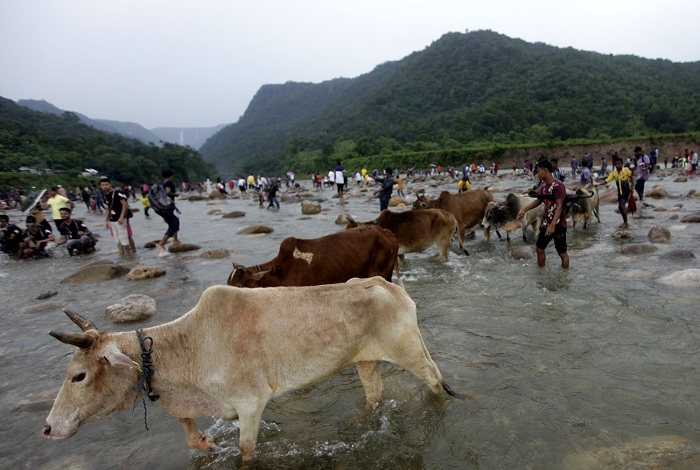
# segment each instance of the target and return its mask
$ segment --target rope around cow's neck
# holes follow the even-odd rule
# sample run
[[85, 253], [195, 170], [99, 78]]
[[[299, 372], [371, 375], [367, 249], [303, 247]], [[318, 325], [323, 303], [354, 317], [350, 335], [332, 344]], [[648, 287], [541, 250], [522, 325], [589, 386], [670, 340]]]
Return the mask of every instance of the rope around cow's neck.
[[138, 368], [141, 373], [141, 377], [137, 386], [136, 395], [132, 409], [132, 414], [135, 409], [136, 403], [141, 392], [145, 392], [143, 397], [144, 413], [144, 421], [146, 429], [148, 431], [147, 418], [147, 411], [145, 398], [147, 395], [151, 402], [158, 400], [159, 396], [152, 389], [151, 381], [155, 368], [151, 360], [151, 354], [153, 350], [153, 340], [151, 336], [143, 337], [143, 330], [139, 328], [136, 332], [141, 348], [141, 355], [142, 363]]

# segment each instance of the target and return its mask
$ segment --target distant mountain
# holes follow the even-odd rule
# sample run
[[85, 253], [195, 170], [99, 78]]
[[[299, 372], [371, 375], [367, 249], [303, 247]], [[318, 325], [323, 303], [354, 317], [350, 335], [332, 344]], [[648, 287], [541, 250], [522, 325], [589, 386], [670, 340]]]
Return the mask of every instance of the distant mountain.
[[[130, 138], [136, 139], [146, 144], [151, 143], [158, 145], [165, 142], [189, 146], [195, 149], [199, 149], [207, 139], [224, 127], [224, 124], [208, 128], [169, 128], [165, 127], [148, 130], [138, 123], [90, 118], [78, 112], [72, 112], [79, 118], [82, 123], [103, 131], [118, 134]], [[18, 100], [17, 104], [36, 111], [54, 114], [61, 116], [65, 111], [43, 100]]]
[[151, 132], [156, 135], [162, 140], [167, 142], [176, 143], [180, 145], [186, 145], [198, 150], [208, 139], [226, 126], [224, 123], [213, 127], [187, 127], [183, 128], [171, 127], [162, 127], [151, 129]]
[[282, 85], [265, 85], [259, 90], [238, 122], [226, 127], [207, 141], [200, 150], [205, 160], [215, 164], [222, 174], [320, 170], [332, 163], [335, 156], [357, 157], [390, 155], [398, 152], [455, 149], [478, 145], [553, 143], [575, 139], [608, 139], [632, 136], [690, 132], [700, 129], [700, 62], [679, 63], [628, 56], [615, 56], [526, 42], [489, 31], [448, 33], [423, 50], [397, 61], [381, 64], [368, 73], [353, 79], [338, 79], [316, 84], [288, 82]]

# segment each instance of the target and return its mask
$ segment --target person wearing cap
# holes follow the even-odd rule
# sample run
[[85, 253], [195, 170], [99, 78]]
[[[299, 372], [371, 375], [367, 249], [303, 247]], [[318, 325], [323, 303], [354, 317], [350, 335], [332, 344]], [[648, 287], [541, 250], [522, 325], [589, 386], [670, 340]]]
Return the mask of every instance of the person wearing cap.
[[47, 205], [51, 207], [54, 222], [57, 229], [60, 233], [60, 226], [62, 222], [60, 211], [61, 208], [68, 207], [73, 210], [74, 205], [72, 201], [58, 193], [58, 187], [51, 187], [46, 191], [49, 197], [46, 202]]
[[34, 216], [29, 215], [26, 219], [27, 228], [24, 234], [24, 245], [19, 254], [18, 258], [27, 257], [42, 257], [49, 256], [54, 245], [55, 238], [52, 232], [37, 222]]
[[61, 237], [56, 245], [66, 245], [69, 255], [73, 256], [76, 250], [81, 254], [92, 250], [94, 247], [94, 239], [90, 236], [91, 232], [82, 220], [76, 220], [71, 218], [72, 212], [70, 208], [62, 208], [60, 210], [63, 223], [60, 229]]

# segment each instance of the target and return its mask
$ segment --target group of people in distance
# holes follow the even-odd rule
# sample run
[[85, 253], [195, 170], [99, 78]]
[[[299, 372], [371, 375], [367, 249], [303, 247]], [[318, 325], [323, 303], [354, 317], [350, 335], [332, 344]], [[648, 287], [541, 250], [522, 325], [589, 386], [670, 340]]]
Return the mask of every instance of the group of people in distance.
[[[554, 167], [549, 160], [542, 159], [537, 162], [535, 171], [540, 183], [536, 194], [550, 197], [539, 197], [519, 212], [517, 217], [522, 217], [525, 213], [541, 204], [545, 204], [544, 216], [536, 244], [537, 259], [539, 267], [544, 267], [546, 259], [545, 249], [552, 240], [554, 240], [555, 249], [559, 255], [564, 269], [569, 267], [566, 238], [567, 225], [565, 207], [566, 190], [563, 182], [553, 176]], [[600, 185], [605, 185], [615, 181], [618, 192], [618, 206], [623, 222], [618, 229], [628, 229], [628, 202], [633, 198], [632, 189], [633, 176], [629, 167], [623, 165], [623, 159], [618, 157], [613, 159], [615, 168]], [[643, 201], [645, 184], [650, 175], [652, 162], [649, 156], [645, 154], [642, 148], [638, 146], [634, 150], [635, 166], [637, 173], [634, 189], [638, 195], [639, 201]], [[587, 181], [596, 184], [591, 180]]]
[[[18, 259], [50, 256], [56, 246], [65, 246], [70, 256], [92, 252], [95, 248], [96, 240], [84, 221], [73, 218], [74, 203], [59, 191], [63, 188], [58, 186], [47, 189], [48, 199], [37, 204], [37, 211], [25, 218], [26, 229], [10, 223], [9, 215], [0, 214], [0, 251]], [[136, 254], [136, 249], [132, 230], [129, 220], [132, 216], [128, 203], [128, 197], [120, 188], [113, 186], [109, 178], [100, 178], [99, 185], [106, 203], [106, 215], [105, 222], [112, 236], [116, 239], [120, 255]], [[177, 210], [173, 201], [178, 194], [175, 189], [173, 171], [162, 171], [163, 180], [160, 184], [168, 198], [172, 201], [167, 208], [153, 208], [156, 213], [162, 217], [168, 227], [160, 241], [155, 244], [163, 256], [168, 254], [166, 244], [172, 238], [174, 244], [181, 243], [178, 237], [179, 229], [179, 218], [176, 214]], [[56, 234], [49, 221], [45, 220], [41, 211], [51, 208]]]

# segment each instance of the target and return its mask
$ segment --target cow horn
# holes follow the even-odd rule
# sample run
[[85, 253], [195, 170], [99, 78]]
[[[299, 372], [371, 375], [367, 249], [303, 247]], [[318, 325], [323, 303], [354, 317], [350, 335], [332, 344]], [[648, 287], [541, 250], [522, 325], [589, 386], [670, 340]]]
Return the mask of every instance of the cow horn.
[[76, 325], [80, 327], [83, 332], [90, 330], [98, 330], [97, 326], [91, 321], [87, 319], [83, 316], [77, 312], [66, 309], [62, 310]]
[[76, 346], [82, 349], [89, 349], [93, 345], [97, 338], [93, 335], [85, 333], [65, 333], [50, 331], [49, 334], [64, 343]]

